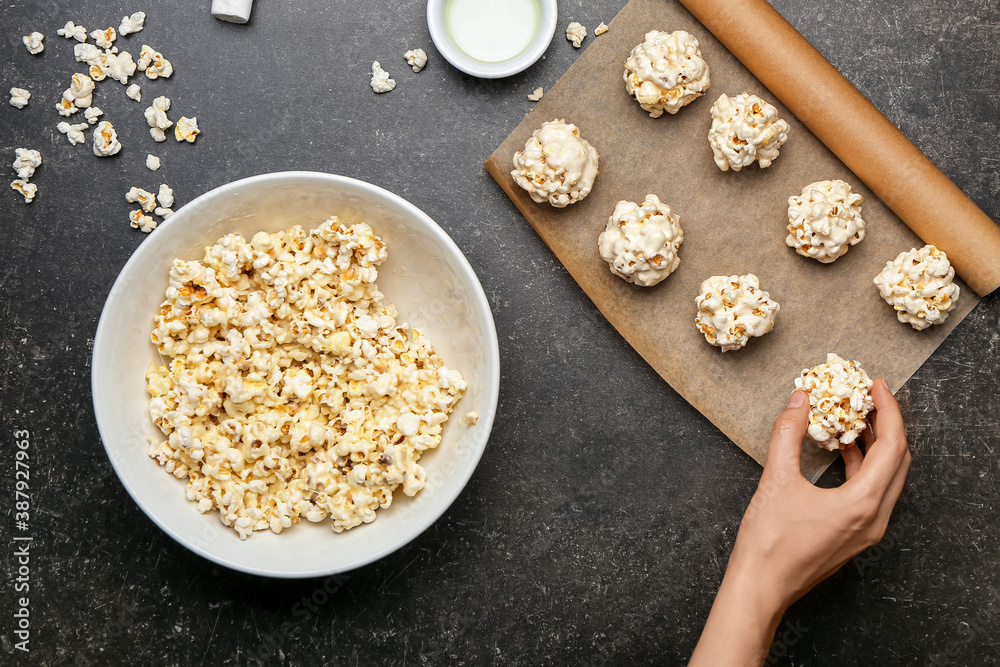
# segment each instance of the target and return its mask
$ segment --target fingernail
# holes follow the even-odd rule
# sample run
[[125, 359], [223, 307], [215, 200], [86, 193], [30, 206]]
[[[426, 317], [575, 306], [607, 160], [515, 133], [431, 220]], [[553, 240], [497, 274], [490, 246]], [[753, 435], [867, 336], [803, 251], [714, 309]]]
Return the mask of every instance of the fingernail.
[[891, 393], [891, 391], [885, 378], [878, 378], [881, 383], [883, 387], [887, 392]]
[[797, 408], [803, 405], [806, 397], [804, 392], [796, 390], [791, 395], [787, 404], [786, 408]]

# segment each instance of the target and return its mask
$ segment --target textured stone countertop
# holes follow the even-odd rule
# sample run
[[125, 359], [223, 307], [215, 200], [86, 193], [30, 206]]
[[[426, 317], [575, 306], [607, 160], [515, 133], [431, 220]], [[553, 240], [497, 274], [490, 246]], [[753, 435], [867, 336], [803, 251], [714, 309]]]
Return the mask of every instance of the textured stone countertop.
[[[697, 640], [761, 469], [653, 373], [604, 320], [480, 165], [532, 106], [525, 96], [539, 85], [548, 89], [580, 54], [560, 34], [571, 19], [592, 28], [616, 15], [623, 0], [559, 1], [559, 30], [544, 59], [522, 74], [498, 81], [472, 80], [445, 63], [430, 43], [422, 2], [258, 1], [248, 26], [221, 23], [209, 17], [207, 1], [167, 0], [144, 6], [94, 0], [7, 0], [0, 16], [0, 88], [25, 87], [34, 95], [24, 111], [0, 103], [0, 154], [9, 166], [16, 147], [41, 149], [37, 201], [27, 206], [5, 185], [0, 194], [0, 370], [0, 480], [5, 577], [0, 609], [14, 609], [14, 432], [30, 431], [32, 503], [31, 654], [14, 653], [15, 622], [7, 612], [0, 621], [0, 664], [162, 665], [279, 664], [295, 665], [596, 664], [682, 664]], [[435, 525], [406, 547], [372, 565], [329, 580], [272, 581], [225, 570], [187, 551], [148, 521], [118, 482], [101, 445], [90, 402], [89, 355], [102, 305], [119, 270], [146, 236], [128, 226], [125, 193], [131, 185], [171, 184], [179, 206], [214, 187], [250, 174], [308, 168], [358, 177], [396, 192], [427, 212], [456, 240], [479, 275], [497, 321], [503, 371], [499, 412], [486, 454], [461, 497]], [[791, 628], [776, 665], [1000, 664], [1000, 478], [1000, 406], [995, 383], [1000, 367], [1000, 299], [985, 299], [899, 393], [914, 457], [909, 481], [884, 544], [849, 564], [786, 613]], [[774, 0], [775, 6], [994, 219], [1000, 219], [1000, 9], [994, 0], [836, 0], [820, 3]], [[130, 101], [113, 81], [99, 84], [95, 101], [115, 123], [125, 150], [112, 160], [97, 160], [88, 145], [73, 147], [56, 130], [55, 103], [76, 70], [71, 43], [55, 33], [68, 19], [101, 28], [140, 8], [148, 13], [146, 30], [126, 44], [152, 44], [175, 63], [173, 79], [143, 83], [144, 103]], [[194, 146], [151, 142], [141, 111], [154, 93], [168, 95], [178, 115], [197, 115], [204, 133]], [[371, 93], [368, 68], [378, 58], [399, 83], [387, 96]], [[430, 54], [428, 67], [416, 75], [403, 63], [402, 52], [420, 45]], [[43, 55], [29, 56], [19, 37], [36, 29], [46, 35]], [[142, 165], [148, 151], [164, 159], [155, 176]], [[830, 470], [821, 483], [836, 485], [843, 468]]]

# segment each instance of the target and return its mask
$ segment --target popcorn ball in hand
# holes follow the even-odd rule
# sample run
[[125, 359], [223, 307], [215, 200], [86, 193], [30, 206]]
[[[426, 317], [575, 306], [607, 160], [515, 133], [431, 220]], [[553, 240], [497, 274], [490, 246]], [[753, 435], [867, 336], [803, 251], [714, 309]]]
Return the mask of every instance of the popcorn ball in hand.
[[895, 308], [899, 322], [909, 323], [914, 329], [923, 330], [934, 324], [941, 324], [946, 320], [949, 311], [959, 297], [960, 289], [953, 281], [955, 273], [945, 253], [932, 245], [927, 245], [922, 248], [901, 253], [891, 262], [887, 262], [885, 267], [873, 281], [884, 300]]
[[722, 348], [723, 352], [741, 349], [748, 343], [750, 337], [759, 337], [771, 331], [780, 306], [767, 292], [760, 289], [759, 280], [755, 274], [745, 275], [713, 276], [703, 282], [696, 300], [698, 307], [695, 323], [710, 345]]
[[867, 415], [874, 407], [870, 392], [873, 382], [857, 361], [846, 361], [834, 353], [829, 353], [825, 364], [803, 370], [800, 377], [795, 380], [796, 389], [808, 392], [810, 411], [807, 435], [817, 445], [831, 451], [844, 448], [854, 442], [865, 428]]
[[615, 209], [599, 239], [599, 248], [601, 255], [609, 264], [612, 272], [627, 281], [642, 286], [651, 286], [660, 282], [672, 273], [679, 264], [678, 250], [683, 240], [683, 233], [678, 216], [672, 213], [670, 207], [662, 203], [654, 194], [648, 194], [641, 204], [624, 200], [618, 202]]
[[785, 143], [790, 128], [787, 122], [779, 118], [776, 108], [755, 95], [742, 93], [733, 98], [722, 94], [711, 109], [712, 123], [708, 137], [716, 163], [722, 171], [732, 170], [739, 171], [756, 160], [761, 168], [767, 168], [778, 155], [780, 146]]
[[685, 31], [681, 30], [670, 33], [654, 30], [646, 33], [644, 41], [633, 49], [625, 63], [624, 79], [627, 91], [654, 119], [666, 112], [676, 114], [680, 109], [704, 94], [710, 84], [710, 74], [708, 66], [702, 57], [697, 39]]
[[787, 245], [794, 248], [798, 254], [815, 259], [823, 263], [831, 263], [848, 251], [849, 247], [864, 239], [865, 228], [861, 213], [862, 196], [853, 193], [849, 184], [840, 180], [828, 180], [813, 183], [803, 187], [801, 195], [789, 197]]
[[591, 144], [581, 137], [577, 126], [558, 119], [543, 123], [541, 128], [535, 131], [526, 143], [524, 149], [515, 153], [513, 160], [515, 169], [510, 173], [517, 185], [527, 191], [534, 202], [541, 203], [547, 201], [554, 207], [561, 208], [584, 199], [590, 192], [598, 172], [598, 153]]

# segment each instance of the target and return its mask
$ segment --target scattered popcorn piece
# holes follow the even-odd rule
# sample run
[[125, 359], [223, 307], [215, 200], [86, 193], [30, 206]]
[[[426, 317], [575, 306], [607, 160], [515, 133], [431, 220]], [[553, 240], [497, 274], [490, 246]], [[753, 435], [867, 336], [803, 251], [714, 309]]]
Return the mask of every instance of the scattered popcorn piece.
[[608, 26], [603, 22], [594, 30], [594, 35], [597, 36], [603, 34], [609, 30]]
[[870, 393], [873, 382], [858, 362], [845, 360], [830, 352], [825, 363], [809, 369], [804, 369], [800, 377], [795, 380], [795, 389], [808, 392], [811, 407], [807, 435], [818, 446], [833, 451], [852, 444], [865, 429], [867, 414], [875, 408]]
[[112, 124], [108, 121], [101, 121], [97, 126], [93, 135], [93, 151], [96, 156], [101, 157], [112, 156], [118, 153], [122, 147], [117, 138], [117, 133]]
[[130, 226], [136, 228], [145, 233], [149, 233], [157, 227], [157, 221], [152, 217], [144, 214], [141, 208], [130, 213]]
[[757, 160], [760, 168], [767, 168], [778, 156], [780, 147], [788, 140], [789, 124], [778, 117], [776, 108], [755, 95], [742, 93], [734, 97], [721, 95], [711, 109], [712, 123], [708, 137], [716, 163], [722, 171], [732, 170], [738, 171]]
[[174, 212], [172, 209], [163, 207], [158, 207], [154, 209], [154, 214], [164, 219], [169, 218]]
[[581, 24], [575, 21], [568, 24], [565, 33], [567, 40], [569, 40], [575, 48], [580, 48], [587, 35], [587, 29]]
[[86, 142], [84, 131], [90, 127], [88, 123], [71, 124], [65, 121], [57, 124], [57, 128], [60, 133], [67, 135], [67, 138], [72, 145], [75, 145]]
[[15, 159], [12, 166], [17, 173], [18, 178], [26, 181], [32, 177], [36, 168], [40, 166], [42, 162], [42, 158], [40, 152], [32, 149], [16, 148], [15, 153]]
[[701, 284], [700, 293], [696, 299], [698, 310], [695, 322], [709, 344], [721, 348], [723, 352], [741, 349], [746, 345], [751, 337], [759, 337], [771, 331], [780, 306], [766, 291], [761, 290], [757, 276], [753, 274], [725, 276], [712, 276]]
[[114, 27], [110, 27], [104, 30], [96, 29], [91, 32], [90, 35], [98, 46], [105, 49], [109, 49], [113, 47], [113, 43], [117, 38], [117, 34]]
[[151, 154], [147, 154], [146, 163], [145, 163], [147, 168], [152, 171], [155, 171], [159, 169], [161, 165], [161, 161], [158, 157]]
[[132, 187], [125, 195], [126, 201], [130, 203], [139, 203], [143, 212], [152, 212], [156, 206], [156, 198], [154, 194], [143, 189], [135, 187]]
[[200, 132], [197, 121], [197, 117], [188, 118], [182, 115], [178, 120], [174, 129], [175, 138], [177, 142], [187, 141], [189, 143], [194, 143]]
[[74, 46], [74, 53], [75, 59], [79, 62], [85, 62], [88, 64], [94, 64], [103, 52], [97, 47], [92, 44], [82, 43]]
[[79, 111], [78, 107], [74, 104], [72, 100], [68, 99], [64, 96], [55, 106], [60, 116], [67, 117], [71, 116]]
[[463, 423], [467, 425], [474, 425], [478, 422], [479, 414], [475, 411], [469, 411], [463, 418]]
[[57, 30], [57, 34], [68, 39], [75, 39], [79, 42], [85, 42], [87, 38], [87, 31], [83, 26], [75, 25], [73, 21], [68, 21], [62, 29]]
[[423, 49], [419, 48], [414, 50], [408, 50], [404, 55], [406, 62], [410, 65], [414, 72], [419, 72], [426, 66], [427, 60], [427, 54]]
[[530, 94], [526, 97], [529, 101], [536, 102], [543, 98], [544, 91], [542, 87], [538, 87]]
[[63, 94], [63, 100], [70, 102], [80, 108], [86, 108], [91, 106], [92, 102], [92, 96], [95, 89], [95, 85], [92, 79], [85, 74], [81, 74], [77, 73], [72, 76], [71, 86]]
[[103, 111], [98, 107], [91, 106], [84, 111], [84, 115], [89, 124], [94, 125], [97, 121], [98, 117], [103, 116]]
[[133, 13], [131, 16], [124, 16], [118, 30], [119, 35], [124, 36], [142, 31], [144, 27], [144, 22], [146, 15], [143, 11]]
[[130, 84], [126, 91], [126, 95], [130, 98], [136, 101], [141, 101], [141, 87], [137, 84]]
[[128, 78], [134, 74], [136, 70], [136, 64], [133, 59], [132, 55], [128, 52], [123, 51], [117, 55], [117, 66], [110, 71], [108, 75], [116, 79], [125, 86], [128, 82]]
[[19, 192], [24, 198], [25, 203], [31, 203], [37, 194], [37, 185], [33, 184], [21, 179], [18, 179], [11, 182], [11, 188]]
[[44, 39], [44, 34], [37, 32], [33, 32], [28, 35], [21, 38], [29, 53], [33, 55], [41, 54], [44, 49], [43, 41]]
[[628, 282], [647, 287], [658, 284], [676, 270], [680, 262], [678, 252], [683, 240], [683, 233], [678, 216], [672, 212], [669, 206], [661, 202], [656, 195], [648, 194], [641, 204], [625, 200], [619, 201], [598, 241], [599, 250], [603, 259], [608, 262], [612, 272]]
[[591, 191], [595, 179], [598, 174], [598, 153], [591, 144], [581, 137], [577, 127], [562, 120], [558, 119], [543, 123], [527, 141], [523, 150], [516, 152], [513, 159], [515, 169], [510, 173], [517, 185], [526, 190], [536, 203], [549, 202], [553, 207], [561, 208], [584, 199]]
[[633, 48], [624, 65], [624, 79], [627, 93], [653, 118], [660, 117], [664, 111], [673, 114], [702, 95], [710, 87], [710, 69], [702, 57], [698, 40], [684, 30], [678, 30], [671, 33], [655, 30], [645, 33], [644, 41]]
[[15, 87], [10, 88], [10, 105], [22, 110], [29, 102], [31, 94], [28, 90]]
[[862, 196], [853, 193], [850, 184], [840, 180], [828, 180], [813, 183], [803, 187], [801, 195], [789, 197], [787, 245], [794, 248], [798, 254], [815, 259], [823, 263], [831, 263], [846, 253], [850, 247], [865, 239], [865, 225], [861, 215]]
[[370, 85], [375, 93], [385, 93], [395, 89], [396, 83], [380, 65], [379, 61], [373, 61], [371, 69], [372, 74], [371, 76]]
[[149, 446], [148, 454], [175, 477], [187, 480], [187, 495], [201, 513], [213, 511], [244, 540], [258, 530], [282, 531], [303, 519], [316, 522], [329, 518], [336, 533], [376, 520], [376, 511], [389, 506], [397, 489], [412, 497], [425, 487], [427, 474], [418, 462], [424, 452], [439, 445], [443, 425], [468, 386], [460, 373], [447, 368], [423, 334], [396, 321], [397, 313], [377, 288], [378, 267], [386, 258], [386, 247], [367, 224], [344, 225], [333, 217], [308, 233], [298, 226], [274, 234], [258, 233], [248, 240], [231, 233], [205, 249], [202, 261], [173, 261], [165, 300], [155, 317], [151, 340], [168, 363], [146, 373], [150, 417], [165, 437]]
[[162, 142], [166, 140], [165, 130], [171, 127], [174, 123], [167, 118], [167, 112], [170, 108], [171, 104], [171, 100], [163, 95], [154, 99], [150, 107], [145, 109], [144, 115], [150, 128], [150, 133], [156, 142]]
[[140, 52], [140, 56], [137, 65], [139, 70], [144, 71], [146, 75], [150, 80], [154, 80], [160, 77], [169, 78], [173, 72], [173, 67], [169, 60], [165, 59], [161, 53], [144, 44]]
[[900, 253], [893, 261], [887, 262], [885, 268], [873, 279], [883, 299], [897, 311], [897, 317], [900, 322], [909, 323], [915, 330], [923, 330], [934, 324], [941, 324], [948, 318], [949, 311], [959, 298], [961, 288], [953, 282], [955, 272], [944, 252], [931, 245], [926, 245], [922, 248]]
[[171, 208], [174, 203], [174, 194], [172, 189], [166, 184], [160, 184], [157, 195], [157, 200], [162, 208]]
[[[107, 77], [117, 80], [125, 86], [128, 82], [128, 78], [135, 73], [136, 65], [130, 53], [124, 51], [119, 53], [109, 50], [95, 54], [89, 51], [81, 50], [76, 59], [90, 63], [89, 74], [94, 81], [100, 81]], [[76, 46], [75, 50], [84, 47], [97, 48], [87, 44], [81, 44]]]

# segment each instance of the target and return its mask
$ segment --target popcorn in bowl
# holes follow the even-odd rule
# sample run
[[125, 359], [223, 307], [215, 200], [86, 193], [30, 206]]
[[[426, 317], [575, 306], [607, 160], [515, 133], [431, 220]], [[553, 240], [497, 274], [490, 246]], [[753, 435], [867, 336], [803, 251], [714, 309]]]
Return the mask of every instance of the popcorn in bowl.
[[802, 189], [801, 195], [789, 197], [787, 246], [794, 248], [799, 255], [816, 259], [822, 263], [831, 263], [846, 253], [850, 247], [865, 239], [865, 226], [861, 214], [862, 195], [853, 193], [849, 184], [840, 180], [827, 180], [809, 184]]
[[627, 91], [653, 119], [661, 116], [664, 111], [673, 114], [702, 95], [710, 87], [710, 72], [707, 64], [702, 57], [697, 39], [685, 31], [679, 30], [670, 33], [654, 30], [646, 33], [644, 42], [634, 47], [625, 63], [624, 79]]
[[422, 453], [438, 445], [443, 424], [467, 387], [460, 373], [446, 367], [421, 332], [396, 322], [396, 309], [384, 299], [375, 282], [387, 248], [365, 222], [347, 226], [332, 217], [310, 233], [297, 226], [277, 234], [257, 233], [250, 241], [232, 233], [206, 249], [202, 261], [174, 261], [165, 300], [156, 318], [151, 340], [170, 362], [146, 374], [150, 417], [167, 438], [151, 444], [149, 454], [175, 477], [188, 480], [187, 494], [201, 512], [218, 511], [222, 522], [246, 538], [257, 529], [278, 533], [304, 518], [315, 523], [331, 517], [335, 533], [375, 520], [377, 510], [389, 506], [396, 488], [413, 497], [425, 486], [426, 476], [418, 461]]
[[538, 203], [548, 202], [558, 209], [584, 199], [590, 193], [598, 172], [598, 153], [590, 143], [581, 137], [578, 127], [559, 118], [545, 123], [528, 139], [523, 150], [516, 152], [513, 158], [514, 170], [510, 173], [517, 185], [528, 192], [532, 200]]
[[731, 170], [738, 171], [757, 160], [761, 169], [768, 167], [778, 156], [780, 147], [786, 142], [790, 128], [787, 122], [779, 118], [776, 108], [755, 95], [743, 93], [733, 97], [722, 94], [711, 109], [712, 122], [708, 137], [716, 164], [723, 171]]
[[960, 296], [960, 287], [953, 282], [955, 273], [945, 253], [932, 245], [926, 245], [922, 248], [900, 253], [893, 261], [889, 262], [873, 281], [878, 288], [882, 298], [896, 310], [899, 321], [910, 324], [915, 330], [923, 330], [934, 324], [940, 324], [945, 321], [951, 308]]
[[709, 344], [721, 348], [723, 352], [738, 350], [744, 347], [751, 337], [759, 337], [771, 331], [780, 306], [768, 293], [760, 288], [758, 277], [752, 273], [747, 275], [713, 276], [702, 282], [696, 302], [698, 309], [695, 322]]
[[678, 251], [683, 239], [683, 233], [678, 216], [671, 211], [670, 207], [660, 201], [656, 195], [648, 194], [641, 204], [623, 200], [618, 202], [605, 230], [600, 235], [598, 244], [601, 255], [609, 264], [612, 272], [627, 281], [642, 286], [656, 285], [670, 275], [679, 265]]
[[845, 360], [833, 353], [828, 353], [826, 363], [803, 371], [795, 381], [795, 389], [808, 392], [810, 408], [809, 423], [807, 430], [808, 437], [819, 446], [832, 451], [843, 448], [853, 443], [865, 428], [867, 415], [874, 407], [870, 392], [873, 382], [858, 362]]

